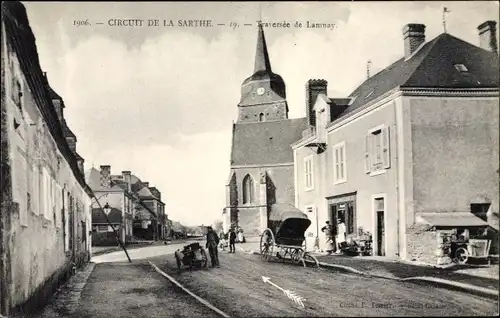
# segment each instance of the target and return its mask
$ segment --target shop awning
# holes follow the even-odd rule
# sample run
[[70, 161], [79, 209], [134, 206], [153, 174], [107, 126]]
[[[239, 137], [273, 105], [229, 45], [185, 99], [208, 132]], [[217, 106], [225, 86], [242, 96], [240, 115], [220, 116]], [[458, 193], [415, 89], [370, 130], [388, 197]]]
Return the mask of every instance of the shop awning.
[[416, 222], [419, 223], [428, 224], [433, 226], [452, 227], [461, 227], [486, 226], [489, 224], [475, 215], [469, 212], [428, 212], [426, 213], [417, 213], [416, 218]]

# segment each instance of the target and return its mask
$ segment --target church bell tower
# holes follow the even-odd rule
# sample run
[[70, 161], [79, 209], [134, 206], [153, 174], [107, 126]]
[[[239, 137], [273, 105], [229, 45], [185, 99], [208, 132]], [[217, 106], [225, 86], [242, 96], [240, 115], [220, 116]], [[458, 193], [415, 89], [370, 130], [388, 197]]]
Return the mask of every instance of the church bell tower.
[[255, 58], [254, 73], [242, 83], [241, 92], [241, 99], [238, 105], [238, 123], [275, 121], [288, 119], [288, 106], [286, 100], [286, 89], [285, 84], [281, 76], [272, 72], [268, 51], [262, 24], [259, 22], [256, 53]]

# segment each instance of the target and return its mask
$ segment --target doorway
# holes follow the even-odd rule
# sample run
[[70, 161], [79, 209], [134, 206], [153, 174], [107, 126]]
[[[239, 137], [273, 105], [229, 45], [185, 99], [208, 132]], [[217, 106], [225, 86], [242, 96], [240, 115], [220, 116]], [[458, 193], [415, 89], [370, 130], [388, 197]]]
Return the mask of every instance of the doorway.
[[319, 247], [319, 241], [318, 243], [319, 235], [319, 229], [317, 209], [313, 206], [306, 206], [305, 209], [307, 215], [309, 220], [312, 222], [306, 231], [305, 240], [306, 238], [306, 247], [307, 251], [314, 251], [317, 246]]
[[377, 255], [380, 256], [385, 256], [385, 240], [386, 242], [385, 233], [385, 214], [384, 199], [382, 198], [375, 199], [376, 215], [376, 233]]

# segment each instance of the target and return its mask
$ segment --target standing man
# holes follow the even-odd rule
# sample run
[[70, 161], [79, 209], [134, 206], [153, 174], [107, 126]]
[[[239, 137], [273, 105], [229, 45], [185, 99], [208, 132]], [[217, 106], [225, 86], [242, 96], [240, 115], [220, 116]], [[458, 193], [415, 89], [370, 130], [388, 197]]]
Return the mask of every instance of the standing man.
[[235, 233], [233, 228], [230, 228], [229, 233], [229, 245], [230, 249], [229, 253], [235, 253], [235, 249], [236, 233]]
[[206, 248], [208, 248], [211, 260], [212, 268], [216, 267], [220, 267], [219, 263], [218, 254], [218, 250], [219, 238], [217, 234], [213, 230], [211, 226], [207, 226], [207, 233], [206, 237], [207, 241], [206, 244]]
[[333, 236], [333, 227], [331, 226], [329, 221], [326, 221], [326, 225], [320, 230], [324, 233], [325, 233], [326, 239], [326, 251], [328, 254], [329, 255], [334, 251]]

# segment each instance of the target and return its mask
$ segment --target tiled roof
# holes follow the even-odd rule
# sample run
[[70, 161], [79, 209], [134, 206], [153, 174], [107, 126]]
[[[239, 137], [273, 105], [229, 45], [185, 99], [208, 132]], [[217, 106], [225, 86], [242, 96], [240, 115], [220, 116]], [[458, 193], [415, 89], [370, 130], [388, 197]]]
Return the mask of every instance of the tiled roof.
[[[138, 177], [134, 175], [131, 175], [131, 188], [132, 192], [134, 192], [138, 194], [141, 199], [158, 199], [157, 197], [153, 195], [153, 194], [148, 187], [146, 187]], [[111, 178], [112, 182], [117, 186], [121, 188], [126, 191], [128, 187], [126, 183], [123, 179], [121, 175], [112, 175]]]
[[151, 192], [148, 187], [144, 186], [137, 192], [137, 193], [141, 199], [157, 199]]
[[274, 121], [254, 123], [237, 123], [233, 125], [233, 134], [231, 158], [231, 165], [248, 165], [271, 164], [286, 163], [293, 162], [293, 153], [290, 145], [301, 138], [302, 133], [307, 127], [307, 118], [300, 118], [298, 119], [290, 119], [278, 121]]
[[[93, 208], [92, 211], [92, 222], [93, 224], [100, 223], [107, 223], [107, 221], [104, 212], [99, 208]], [[121, 223], [122, 211], [113, 207], [111, 209], [110, 215], [109, 213], [108, 218], [110, 223]]]
[[[449, 34], [443, 33], [421, 47], [407, 62], [404, 57], [368, 79], [348, 96], [354, 98], [353, 102], [344, 112], [342, 116], [351, 112], [397, 87], [442, 88], [483, 88], [498, 87], [499, 82], [498, 75], [498, 57], [494, 54], [455, 37]], [[455, 68], [454, 64], [464, 64], [469, 72], [461, 73]]]

